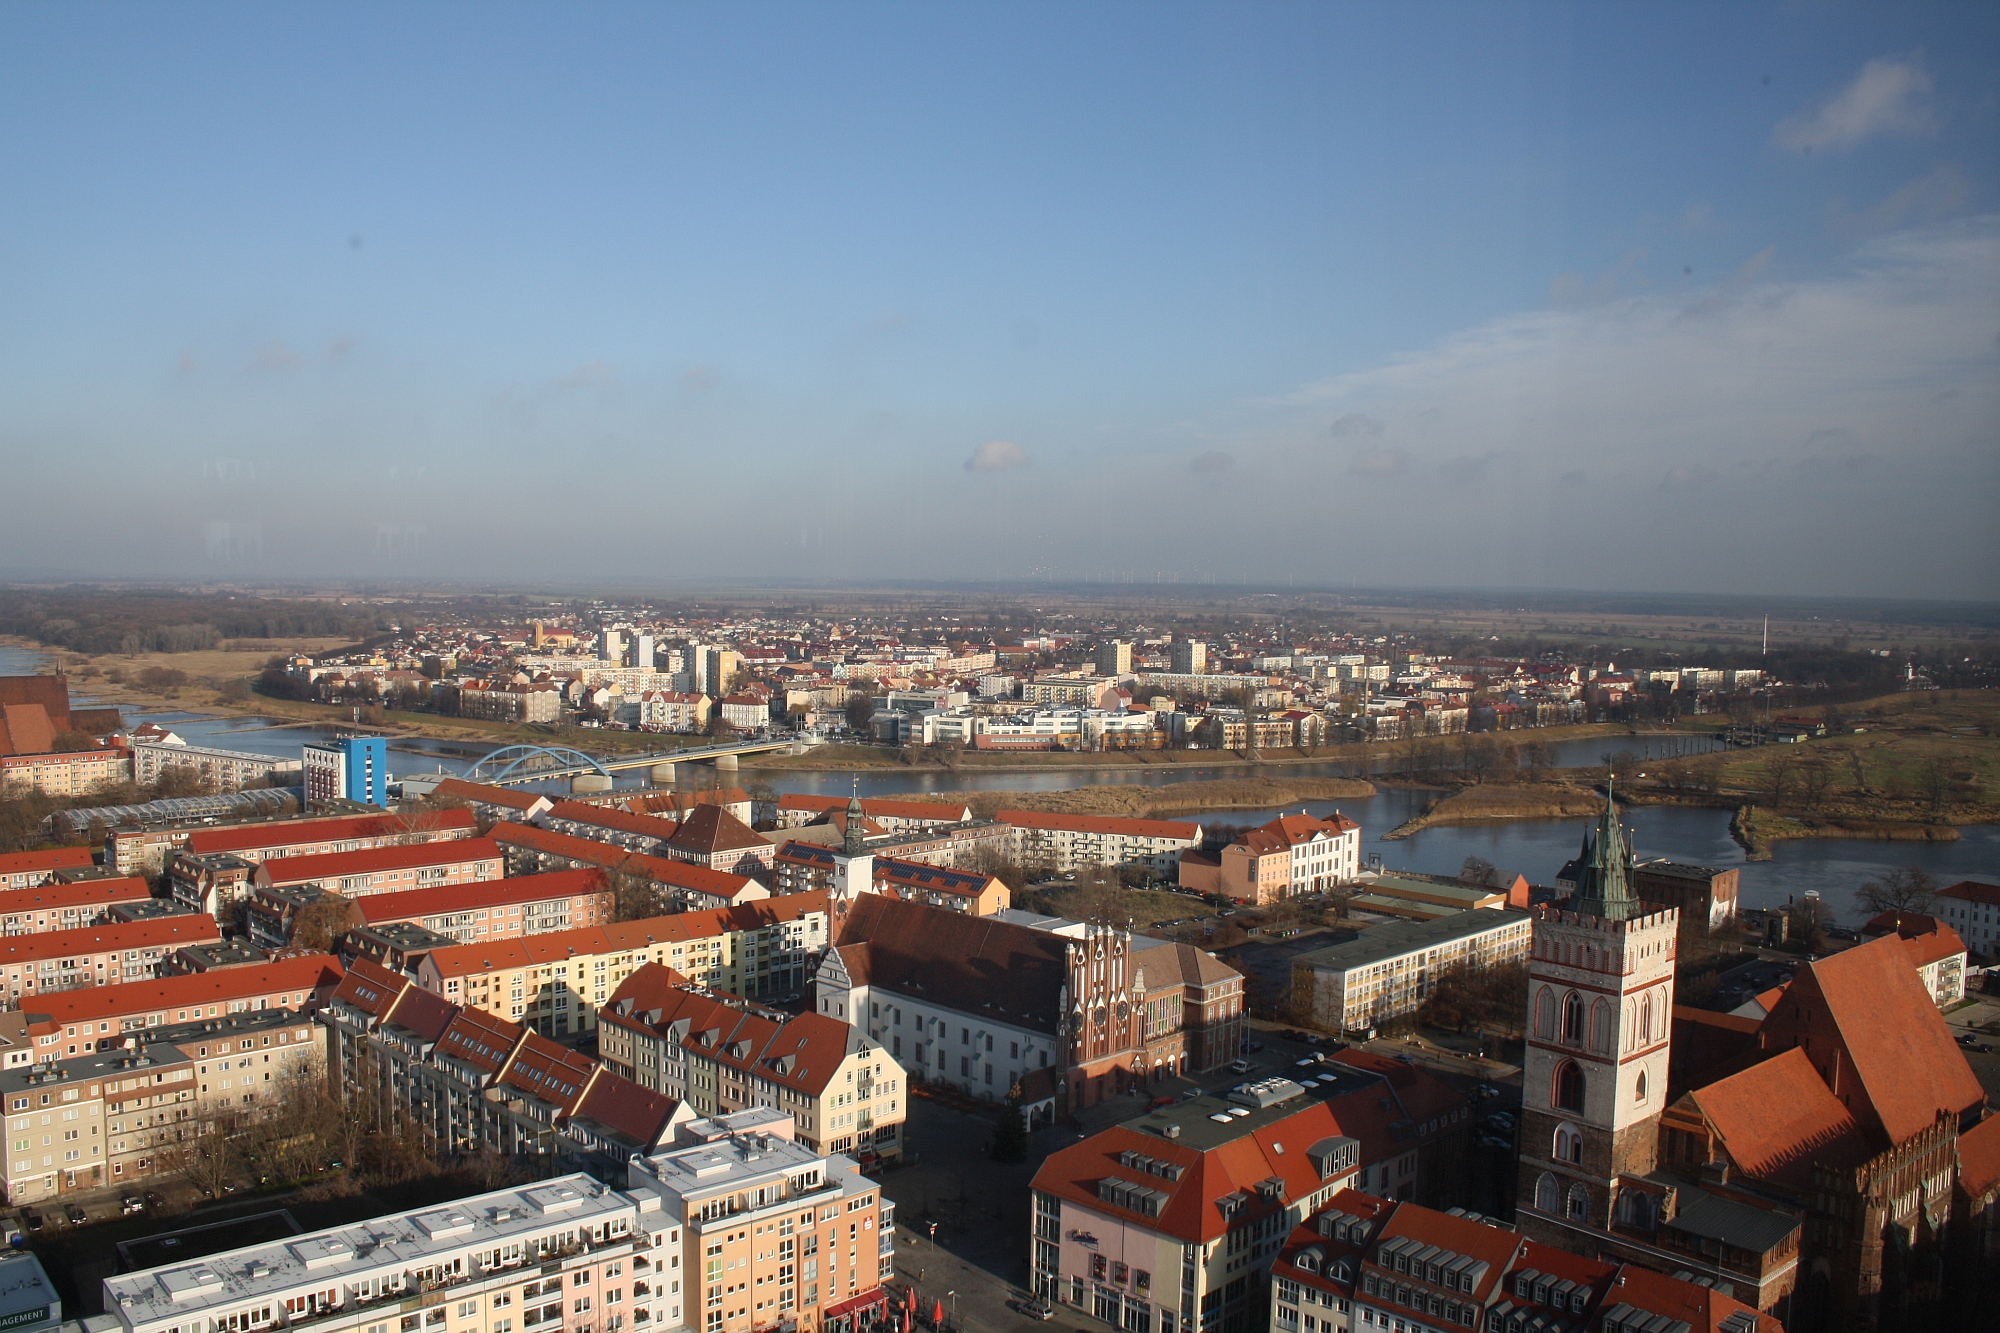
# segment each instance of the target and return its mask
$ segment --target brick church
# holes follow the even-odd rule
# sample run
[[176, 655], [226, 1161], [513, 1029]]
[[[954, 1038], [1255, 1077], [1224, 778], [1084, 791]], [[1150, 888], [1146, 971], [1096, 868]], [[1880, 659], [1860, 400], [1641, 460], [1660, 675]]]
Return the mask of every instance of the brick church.
[[1988, 1118], [1985, 1095], [1899, 940], [1893, 933], [1802, 967], [1761, 1021], [1675, 1007], [1678, 911], [1643, 904], [1633, 891], [1634, 857], [1610, 800], [1584, 850], [1570, 902], [1537, 909], [1531, 953], [1516, 1222], [1523, 1235], [1570, 1251], [1692, 1276], [1781, 1319], [1790, 1331], [1967, 1326], [1971, 1301], [2000, 1229], [2000, 1117]]

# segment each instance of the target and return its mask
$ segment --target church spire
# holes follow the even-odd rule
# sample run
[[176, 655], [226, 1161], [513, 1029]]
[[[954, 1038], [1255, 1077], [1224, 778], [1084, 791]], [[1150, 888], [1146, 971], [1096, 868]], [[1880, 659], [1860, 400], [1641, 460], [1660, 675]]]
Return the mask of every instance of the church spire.
[[865, 818], [858, 792], [858, 774], [853, 780], [853, 789], [847, 808], [843, 842], [843, 852], [851, 857], [863, 855], [865, 849], [863, 824]]
[[1606, 788], [1606, 804], [1593, 837], [1586, 833], [1584, 856], [1572, 902], [1572, 911], [1608, 920], [1625, 920], [1634, 915], [1637, 903], [1631, 889], [1631, 871], [1634, 859], [1616, 811], [1609, 777]]

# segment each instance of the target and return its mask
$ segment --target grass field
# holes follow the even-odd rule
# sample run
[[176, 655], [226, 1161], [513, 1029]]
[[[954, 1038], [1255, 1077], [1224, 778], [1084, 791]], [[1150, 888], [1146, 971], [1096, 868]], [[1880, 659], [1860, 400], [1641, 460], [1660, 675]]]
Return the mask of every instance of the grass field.
[[1424, 827], [1528, 819], [1584, 818], [1600, 811], [1603, 797], [1589, 788], [1563, 783], [1536, 784], [1484, 784], [1465, 788], [1439, 800], [1428, 811], [1384, 835], [1387, 840], [1406, 838]]
[[1830, 734], [1796, 744], [1774, 744], [1710, 757], [1652, 765], [1634, 794], [1665, 796], [1678, 791], [1709, 805], [1756, 805], [1802, 826], [1947, 825], [2000, 821], [2000, 746], [1994, 732], [2000, 725], [2000, 692], [1959, 691], [1900, 694], [1832, 710]]

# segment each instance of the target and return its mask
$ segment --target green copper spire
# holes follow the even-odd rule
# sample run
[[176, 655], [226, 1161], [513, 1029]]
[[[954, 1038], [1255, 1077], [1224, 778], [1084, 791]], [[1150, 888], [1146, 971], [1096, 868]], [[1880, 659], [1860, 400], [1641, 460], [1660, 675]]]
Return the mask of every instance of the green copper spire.
[[1635, 913], [1637, 902], [1631, 888], [1631, 874], [1634, 858], [1617, 817], [1609, 779], [1607, 782], [1606, 805], [1594, 834], [1586, 832], [1580, 857], [1581, 866], [1571, 907], [1575, 912], [1610, 920], [1627, 920]]
[[862, 855], [865, 850], [863, 825], [865, 819], [858, 793], [858, 775], [853, 781], [853, 789], [847, 809], [843, 841], [843, 852], [850, 857]]

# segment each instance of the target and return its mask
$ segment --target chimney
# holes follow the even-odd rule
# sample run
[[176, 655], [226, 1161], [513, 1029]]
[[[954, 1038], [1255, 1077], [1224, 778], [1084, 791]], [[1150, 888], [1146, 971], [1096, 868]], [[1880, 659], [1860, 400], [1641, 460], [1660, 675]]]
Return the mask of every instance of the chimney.
[[1705, 1186], [1722, 1186], [1728, 1184], [1729, 1170], [1727, 1162], [1719, 1159], [1709, 1161], [1702, 1166], [1700, 1173], [1700, 1183]]

